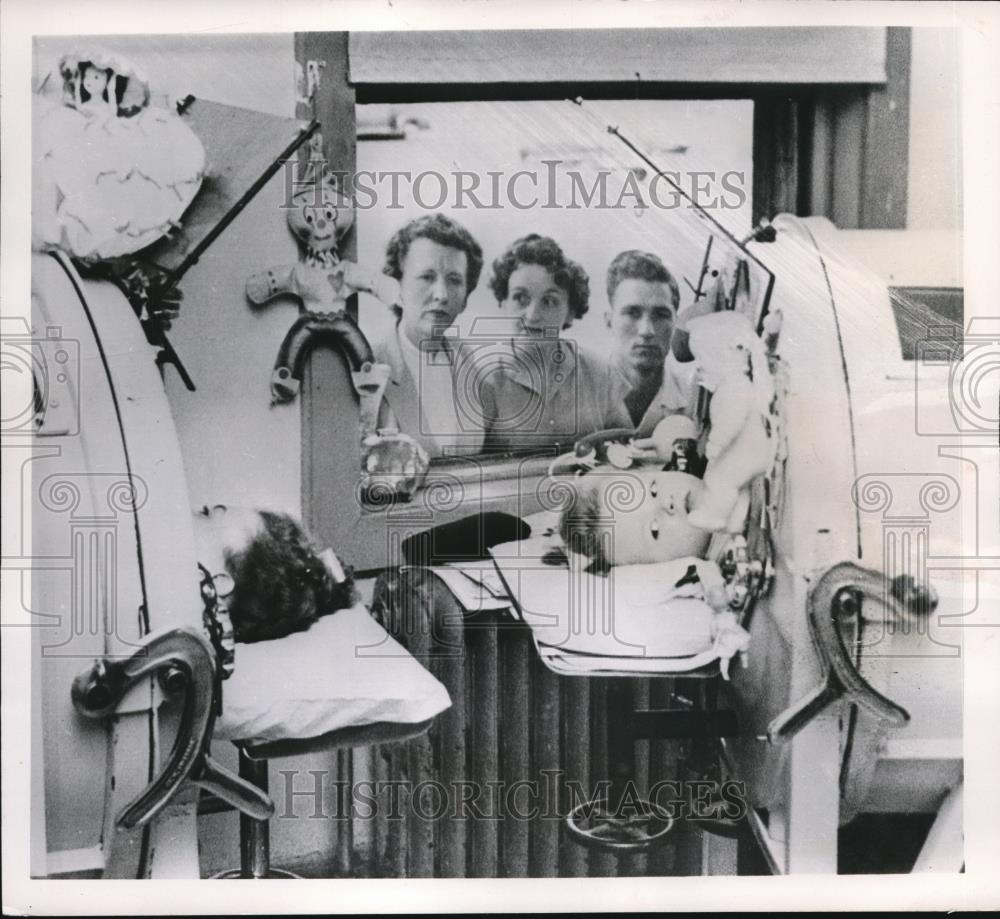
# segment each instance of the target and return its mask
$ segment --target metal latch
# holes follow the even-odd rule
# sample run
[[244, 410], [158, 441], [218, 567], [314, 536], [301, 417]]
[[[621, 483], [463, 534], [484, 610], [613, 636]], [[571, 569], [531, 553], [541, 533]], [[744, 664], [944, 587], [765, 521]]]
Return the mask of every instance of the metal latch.
[[71, 696], [76, 710], [87, 718], [102, 719], [113, 714], [127, 691], [142, 679], [163, 672], [170, 672], [173, 686], [184, 690], [183, 710], [174, 744], [167, 762], [159, 774], [115, 819], [119, 827], [130, 829], [148, 824], [164, 809], [187, 780], [210, 791], [253, 819], [266, 820], [274, 813], [273, 801], [258, 788], [214, 762], [208, 754], [215, 721], [216, 654], [209, 641], [194, 628], [182, 627], [150, 634], [128, 659], [101, 658], [73, 681]]
[[823, 574], [810, 591], [808, 599], [808, 620], [810, 632], [823, 672], [823, 683], [772, 721], [768, 728], [768, 740], [773, 743], [785, 743], [831, 705], [841, 700], [859, 705], [887, 724], [893, 726], [904, 726], [910, 719], [909, 713], [874, 689], [862, 676], [848, 654], [839, 626], [845, 618], [862, 615], [863, 602], [868, 601], [888, 605], [892, 612], [899, 613], [896, 601], [889, 595], [883, 577], [848, 561], [833, 567]]

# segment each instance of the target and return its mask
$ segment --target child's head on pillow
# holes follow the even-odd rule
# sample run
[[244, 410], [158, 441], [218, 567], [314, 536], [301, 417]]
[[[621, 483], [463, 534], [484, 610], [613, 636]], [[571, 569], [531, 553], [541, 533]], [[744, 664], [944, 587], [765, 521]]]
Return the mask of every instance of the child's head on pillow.
[[688, 513], [701, 493], [702, 481], [687, 473], [646, 468], [635, 470], [598, 470], [573, 480], [574, 498], [562, 511], [559, 530], [568, 554], [589, 560], [587, 572], [605, 574], [614, 565], [653, 563], [689, 556], [701, 556], [707, 547], [710, 534], [691, 526], [687, 520]]
[[355, 604], [357, 597], [351, 571], [342, 569], [331, 552], [321, 553], [300, 524], [287, 514], [268, 511], [225, 507], [221, 505], [201, 513], [204, 520], [197, 528], [199, 559], [213, 575], [223, 570], [233, 581], [227, 604], [236, 641], [244, 643], [275, 639], [305, 629], [321, 616]]

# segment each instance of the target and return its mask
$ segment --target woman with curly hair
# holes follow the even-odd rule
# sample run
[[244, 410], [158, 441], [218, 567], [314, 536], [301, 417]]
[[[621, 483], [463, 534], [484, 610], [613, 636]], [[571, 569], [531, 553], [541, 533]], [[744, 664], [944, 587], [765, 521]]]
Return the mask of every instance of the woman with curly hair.
[[226, 602], [236, 641], [246, 643], [276, 639], [307, 628], [320, 617], [354, 605], [359, 599], [350, 569], [345, 571], [331, 550], [320, 552], [301, 525], [286, 513], [218, 506], [200, 511], [196, 528], [199, 561], [214, 579], [216, 589]]
[[535, 233], [516, 240], [495, 260], [489, 285], [503, 314], [511, 321], [501, 342], [477, 356], [478, 391], [486, 427], [485, 448], [491, 452], [515, 452], [545, 450], [568, 451], [579, 438], [607, 428], [632, 426], [623, 408], [621, 386], [606, 362], [562, 337], [562, 333], [586, 314], [589, 304], [589, 282], [583, 267], [566, 257], [556, 240]]
[[397, 323], [373, 348], [376, 360], [389, 366], [391, 376], [384, 396], [391, 413], [384, 411], [379, 423], [382, 428], [395, 426], [416, 439], [431, 457], [455, 451], [477, 453], [481, 448], [482, 432], [468, 417], [458, 418], [455, 391], [460, 346], [448, 332], [467, 305], [468, 296], [476, 289], [483, 265], [482, 250], [470, 233], [458, 222], [442, 214], [431, 214], [412, 220], [397, 231], [387, 244], [384, 273], [400, 282], [400, 306], [395, 308]]

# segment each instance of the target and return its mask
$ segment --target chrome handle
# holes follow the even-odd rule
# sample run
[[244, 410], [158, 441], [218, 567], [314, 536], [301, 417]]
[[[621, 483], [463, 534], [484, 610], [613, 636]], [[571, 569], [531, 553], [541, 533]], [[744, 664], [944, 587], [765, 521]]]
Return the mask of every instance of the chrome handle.
[[143, 792], [125, 807], [115, 820], [118, 826], [127, 829], [144, 826], [158, 815], [187, 780], [216, 791], [221, 788], [226, 792], [220, 796], [254, 819], [265, 819], [273, 813], [273, 803], [258, 789], [214, 763], [207, 753], [215, 723], [215, 653], [210, 643], [201, 633], [189, 626], [150, 634], [131, 656], [123, 660], [105, 658], [97, 660], [91, 668], [75, 678], [71, 692], [73, 703], [79, 713], [91, 719], [102, 719], [114, 713], [127, 691], [143, 678], [155, 674], [168, 674], [173, 685], [182, 684], [185, 690], [182, 713], [173, 747], [164, 767]]
[[850, 562], [843, 562], [824, 572], [810, 591], [807, 604], [810, 633], [823, 671], [823, 681], [820, 686], [773, 720], [768, 728], [768, 740], [773, 743], [785, 743], [832, 704], [842, 699], [863, 707], [878, 719], [892, 726], [902, 726], [910, 720], [909, 713], [873, 688], [860, 673], [847, 652], [839, 628], [843, 616], [861, 615], [861, 607], [865, 598], [888, 605], [891, 611], [898, 613], [898, 605], [888, 592], [884, 579], [878, 574]]
[[203, 756], [201, 773], [191, 779], [195, 784], [225, 801], [247, 816], [257, 820], [267, 820], [274, 814], [274, 804], [264, 791], [246, 780], [221, 766], [207, 754]]

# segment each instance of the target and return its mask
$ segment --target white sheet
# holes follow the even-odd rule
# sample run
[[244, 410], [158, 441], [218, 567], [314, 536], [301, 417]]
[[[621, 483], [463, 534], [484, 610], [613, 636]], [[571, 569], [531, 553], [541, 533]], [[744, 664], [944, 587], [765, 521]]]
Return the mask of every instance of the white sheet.
[[378, 722], [419, 723], [447, 709], [452, 703], [444, 686], [373, 620], [362, 604], [321, 618], [306, 631], [273, 641], [237, 645], [235, 672], [223, 685], [223, 711], [213, 736], [220, 739], [266, 741], [315, 738], [331, 731]]
[[[717, 660], [726, 662], [745, 645], [745, 632], [736, 625], [731, 613], [716, 613], [704, 600], [704, 591], [723, 584], [716, 564], [693, 557], [649, 565], [617, 566], [605, 578], [575, 569], [546, 565], [541, 561], [554, 539], [541, 537], [495, 546], [492, 553], [497, 566], [532, 632], [542, 660], [559, 673], [667, 673], [693, 670]], [[693, 565], [700, 582], [675, 587]]]

